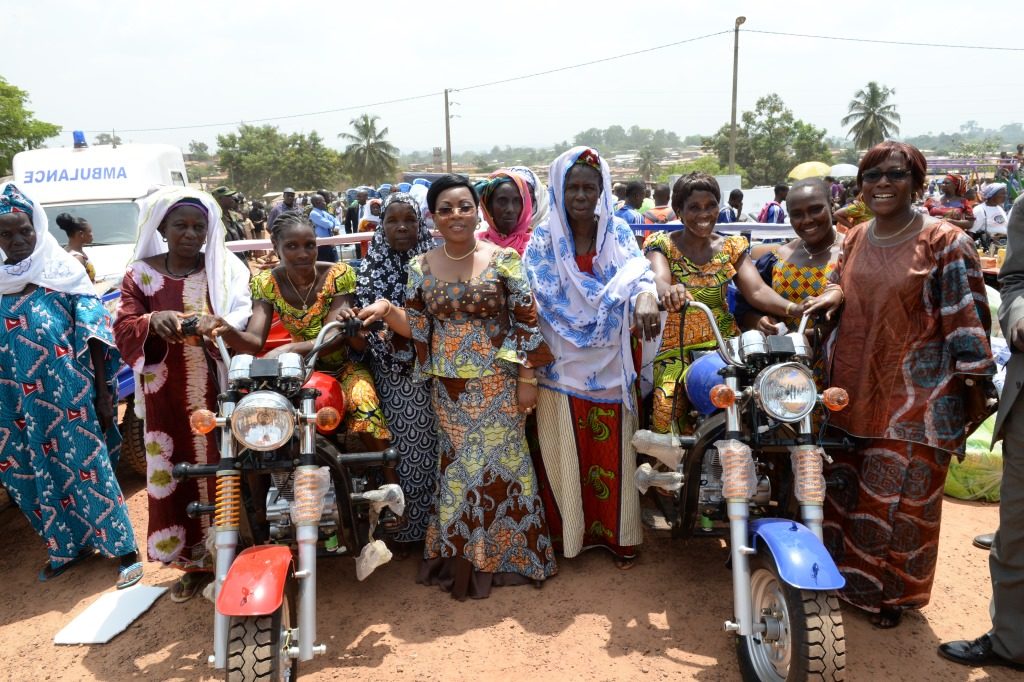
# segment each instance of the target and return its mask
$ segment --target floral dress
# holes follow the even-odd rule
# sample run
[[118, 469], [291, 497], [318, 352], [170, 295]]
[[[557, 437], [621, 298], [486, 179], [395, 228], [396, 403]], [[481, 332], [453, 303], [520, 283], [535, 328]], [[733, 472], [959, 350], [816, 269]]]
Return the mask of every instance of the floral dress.
[[[737, 265], [748, 249], [748, 241], [740, 236], [725, 237], [718, 252], [705, 264], [695, 264], [678, 249], [667, 232], [657, 232], [648, 237], [644, 245], [644, 253], [659, 252], [668, 259], [673, 283], [682, 283], [694, 299], [708, 306], [713, 311], [718, 329], [724, 338], [735, 336], [738, 332], [734, 317], [728, 307], [727, 288], [737, 271]], [[716, 343], [712, 327], [703, 312], [689, 308], [685, 315], [685, 325], [680, 330], [680, 315], [668, 314], [659, 351], [655, 358], [653, 369], [654, 397], [652, 430], [665, 434], [671, 430], [673, 398], [677, 382], [681, 381], [689, 362], [688, 351], [715, 347]], [[687, 410], [685, 397], [682, 393], [677, 401], [675, 414], [678, 432], [685, 433], [689, 427], [684, 421]], [[682, 331], [682, 350], [679, 342]]]
[[517, 410], [518, 365], [536, 367], [552, 360], [538, 326], [534, 301], [517, 252], [509, 248], [496, 250], [486, 270], [468, 282], [445, 282], [433, 275], [424, 255], [410, 262], [405, 306], [417, 351], [417, 373], [421, 378], [433, 377], [433, 404], [439, 421], [439, 480], [433, 511], [427, 527], [424, 561], [418, 581], [443, 586], [457, 596], [487, 597], [492, 586], [542, 580], [555, 574], [557, 569], [536, 477], [525, 438], [525, 416]]
[[[322, 288], [308, 309], [295, 308], [286, 301], [271, 270], [263, 270], [252, 278], [250, 285], [253, 301], [262, 300], [271, 305], [294, 342], [314, 341], [325, 323], [335, 296], [354, 294], [356, 285], [356, 271], [344, 262], [332, 264]], [[345, 395], [345, 422], [343, 427], [347, 432], [368, 433], [377, 439], [386, 440], [391, 438], [372, 377], [365, 365], [349, 360], [347, 345], [327, 354], [318, 356], [317, 369], [336, 376]]]

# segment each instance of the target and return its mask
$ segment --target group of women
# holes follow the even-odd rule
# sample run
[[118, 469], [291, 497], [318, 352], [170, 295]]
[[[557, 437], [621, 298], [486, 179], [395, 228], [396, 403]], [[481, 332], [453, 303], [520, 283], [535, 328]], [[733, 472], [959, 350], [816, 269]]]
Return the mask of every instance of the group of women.
[[[991, 410], [985, 391], [994, 368], [988, 342], [989, 313], [976, 253], [963, 228], [915, 211], [912, 201], [925, 182], [925, 158], [911, 146], [887, 141], [866, 153], [857, 180], [872, 218], [842, 235], [834, 229], [829, 188], [817, 180], [801, 181], [791, 189], [787, 204], [796, 238], [772, 252], [752, 252], [745, 239], [714, 233], [721, 195], [715, 178], [695, 172], [676, 181], [671, 203], [684, 228], [650, 235], [641, 250], [627, 225], [613, 216], [609, 168], [594, 149], [579, 146], [559, 156], [549, 168], [550, 192], [524, 168], [497, 171], [480, 192], [459, 176], [445, 176], [431, 185], [425, 201], [443, 242], [435, 244], [414, 197], [398, 192], [385, 199], [366, 258], [357, 273], [346, 264], [317, 263], [314, 229], [301, 215], [286, 214], [271, 227], [280, 265], [251, 279], [224, 248], [216, 204], [204, 193], [178, 189], [161, 191], [144, 212], [136, 258], [126, 275], [112, 336], [139, 378], [149, 460], [149, 557], [188, 570], [173, 594], [179, 600], [193, 595], [209, 566], [201, 523], [183, 515], [186, 502], [211, 498], [205, 483], [177, 483], [168, 475], [173, 456], [201, 463], [216, 455], [210, 438], [190, 433], [184, 411], [214, 405], [217, 358], [181, 336], [181, 317], [198, 314], [201, 335], [220, 336], [236, 351], [259, 352], [275, 311], [294, 340], [286, 349], [302, 352], [327, 320], [357, 316], [367, 324], [384, 319], [387, 330], [332, 348], [322, 360], [348, 394], [346, 426], [374, 443], [390, 442], [402, 455], [397, 475], [409, 502], [395, 539], [425, 544], [417, 581], [441, 586], [458, 598], [485, 598], [493, 586], [541, 582], [557, 573], [555, 550], [568, 559], [593, 546], [607, 549], [623, 570], [633, 566], [643, 535], [631, 437], [644, 421], [660, 432], [689, 430], [685, 396], [674, 396], [690, 350], [713, 346], [714, 335], [705, 318], [683, 310], [687, 298], [708, 304], [724, 337], [752, 328], [774, 335], [810, 313], [831, 337], [831, 354], [817, 369], [819, 381], [848, 389], [852, 405], [832, 421], [860, 443], [857, 453], [836, 457], [829, 477], [847, 480], [827, 501], [826, 541], [848, 583], [843, 596], [887, 628], [898, 623], [903, 610], [927, 604], [935, 569], [942, 483], [950, 457], [962, 454], [967, 433]], [[86, 301], [89, 296], [50, 278], [8, 279], [31, 253], [0, 214], [0, 245], [6, 256], [1, 306], [13, 320], [25, 306], [25, 283]], [[20, 467], [46, 467], [43, 434], [9, 438], [0, 456]], [[0, 372], [15, 373], [0, 388], [19, 399], [3, 399], [1, 409], [29, 414], [25, 361], [14, 357]], [[101, 394], [100, 354], [71, 353]], [[73, 561], [83, 541], [54, 549], [47, 528], [36, 526], [51, 546], [51, 564]], [[18, 501], [31, 519], [46, 491], [39, 485]], [[649, 415], [638, 377], [647, 365], [654, 371]], [[122, 557], [135, 548], [127, 541], [101, 550]], [[26, 487], [25, 481], [0, 468], [5, 484]], [[738, 305], [729, 305], [730, 284], [739, 291]], [[101, 479], [110, 490], [117, 484], [106, 469]], [[93, 337], [89, 347], [117, 352]], [[477, 232], [481, 213], [488, 229]]]

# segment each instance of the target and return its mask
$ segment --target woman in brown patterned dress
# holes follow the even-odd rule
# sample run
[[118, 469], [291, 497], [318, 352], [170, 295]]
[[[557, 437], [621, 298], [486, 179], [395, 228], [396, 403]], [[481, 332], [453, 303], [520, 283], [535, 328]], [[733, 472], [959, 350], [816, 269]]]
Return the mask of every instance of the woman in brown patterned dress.
[[539, 583], [557, 571], [534, 470], [525, 439], [525, 416], [533, 411], [537, 397], [535, 368], [549, 363], [552, 358], [537, 325], [535, 304], [517, 252], [475, 239], [479, 200], [470, 183], [457, 176], [445, 176], [432, 184], [426, 201], [445, 243], [411, 261], [404, 309], [382, 299], [363, 308], [358, 315], [368, 323], [383, 318], [396, 333], [413, 338], [417, 352], [416, 372], [422, 379], [433, 378], [433, 403], [439, 422], [439, 481], [433, 512], [428, 523], [423, 564], [417, 581], [440, 586], [459, 599], [488, 597], [492, 586]]

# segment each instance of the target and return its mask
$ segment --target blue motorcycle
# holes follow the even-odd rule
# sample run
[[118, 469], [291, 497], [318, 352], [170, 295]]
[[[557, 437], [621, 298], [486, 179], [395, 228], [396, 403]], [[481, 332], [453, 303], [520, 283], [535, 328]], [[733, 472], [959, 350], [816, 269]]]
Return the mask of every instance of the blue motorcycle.
[[673, 493], [657, 495], [675, 538], [716, 534], [727, 525], [734, 594], [734, 615], [723, 627], [734, 634], [743, 679], [761, 681], [842, 680], [845, 673], [845, 638], [837, 592], [845, 583], [822, 541], [823, 504], [825, 497], [824, 463], [833, 449], [853, 447], [849, 439], [826, 437], [828, 414], [846, 406], [849, 397], [838, 387], [818, 393], [812, 370], [814, 353], [805, 335], [806, 318], [796, 332], [771, 336], [752, 330], [726, 342], [721, 336], [711, 310], [697, 301], [687, 304], [705, 314], [717, 338], [718, 349], [693, 357], [682, 379], [696, 429], [692, 437], [639, 431], [632, 440], [637, 451], [657, 459], [658, 465], [643, 464], [636, 474], [639, 488], [658, 487]]

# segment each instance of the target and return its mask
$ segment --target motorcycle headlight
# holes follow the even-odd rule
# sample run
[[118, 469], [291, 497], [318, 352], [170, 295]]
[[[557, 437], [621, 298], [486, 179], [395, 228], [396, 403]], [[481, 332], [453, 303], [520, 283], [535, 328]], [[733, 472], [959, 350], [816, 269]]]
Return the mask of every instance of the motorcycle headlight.
[[245, 447], [259, 451], [268, 451], [276, 449], [287, 443], [293, 435], [295, 424], [295, 411], [288, 399], [277, 393], [269, 391], [256, 391], [242, 398], [234, 409], [231, 418], [231, 428], [234, 435]]
[[775, 420], [790, 423], [798, 422], [809, 414], [814, 408], [817, 398], [817, 391], [811, 371], [800, 363], [781, 363], [766, 368], [757, 377], [754, 383], [755, 395], [762, 410]]

